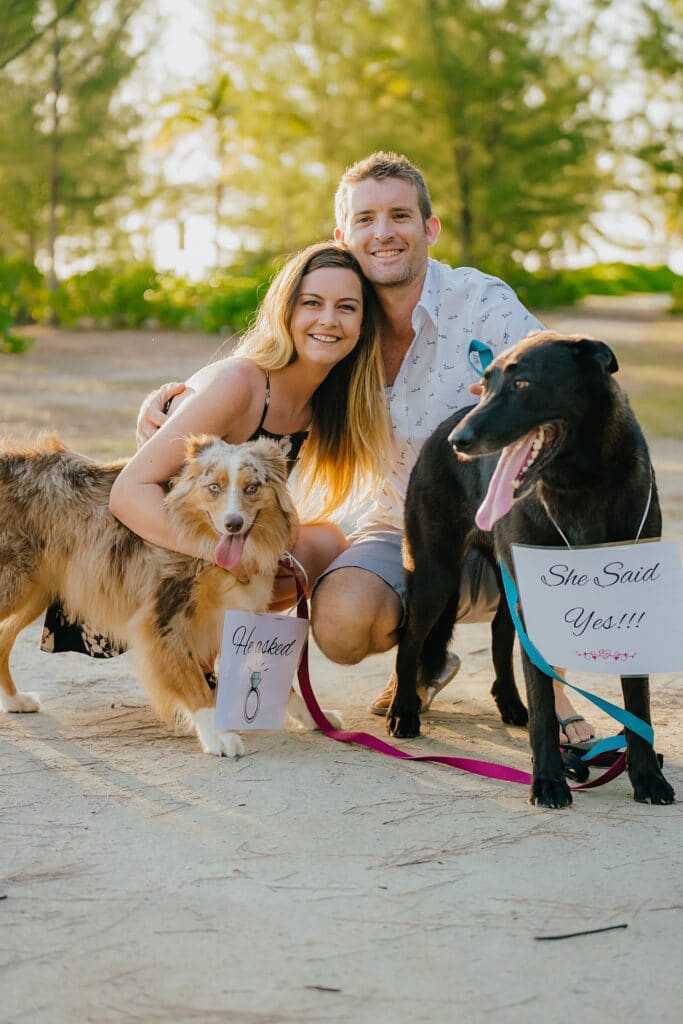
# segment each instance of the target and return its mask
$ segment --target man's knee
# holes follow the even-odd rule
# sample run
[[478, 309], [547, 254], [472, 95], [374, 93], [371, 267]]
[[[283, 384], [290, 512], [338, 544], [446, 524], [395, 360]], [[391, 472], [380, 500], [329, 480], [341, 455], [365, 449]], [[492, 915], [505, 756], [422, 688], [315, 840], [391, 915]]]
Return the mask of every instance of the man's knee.
[[402, 611], [401, 602], [393, 589], [372, 574], [356, 569], [338, 569], [319, 582], [313, 597], [311, 614], [313, 635], [322, 652], [331, 660], [340, 664], [357, 664], [369, 655], [389, 650], [397, 641], [397, 631]]

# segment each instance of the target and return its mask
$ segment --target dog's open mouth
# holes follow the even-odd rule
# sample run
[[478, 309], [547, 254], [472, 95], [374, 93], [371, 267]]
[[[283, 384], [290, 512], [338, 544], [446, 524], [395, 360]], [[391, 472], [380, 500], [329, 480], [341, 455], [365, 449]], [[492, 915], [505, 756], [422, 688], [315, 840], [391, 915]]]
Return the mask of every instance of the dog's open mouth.
[[478, 510], [475, 518], [477, 526], [483, 530], [491, 530], [496, 522], [509, 511], [515, 498], [520, 497], [528, 488], [539, 471], [555, 454], [560, 444], [563, 433], [559, 425], [552, 423], [545, 423], [517, 441], [503, 449], [483, 502]]

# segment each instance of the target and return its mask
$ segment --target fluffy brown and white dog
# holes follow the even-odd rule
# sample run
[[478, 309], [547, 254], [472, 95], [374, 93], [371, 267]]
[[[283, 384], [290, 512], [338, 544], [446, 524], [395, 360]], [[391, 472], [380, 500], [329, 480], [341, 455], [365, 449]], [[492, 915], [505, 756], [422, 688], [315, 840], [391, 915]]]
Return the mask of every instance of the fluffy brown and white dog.
[[[19, 632], [59, 597], [69, 619], [82, 621], [134, 651], [138, 675], [161, 718], [170, 724], [183, 719], [195, 730], [204, 752], [237, 757], [244, 750], [237, 734], [216, 732], [213, 722], [215, 698], [204, 676], [219, 652], [224, 608], [264, 612], [270, 603], [278, 561], [290, 544], [297, 520], [287, 483], [287, 457], [278, 443], [267, 438], [234, 446], [214, 437], [189, 438], [184, 466], [169, 487], [164, 503], [177, 533], [192, 542], [203, 557], [193, 558], [151, 545], [120, 523], [108, 510], [110, 488], [124, 463], [98, 464], [70, 450], [53, 437], [30, 448], [0, 442], [0, 710], [31, 713], [41, 708], [37, 695], [17, 692], [9, 667], [10, 651]], [[289, 711], [305, 727], [312, 725], [301, 698], [294, 694]]]

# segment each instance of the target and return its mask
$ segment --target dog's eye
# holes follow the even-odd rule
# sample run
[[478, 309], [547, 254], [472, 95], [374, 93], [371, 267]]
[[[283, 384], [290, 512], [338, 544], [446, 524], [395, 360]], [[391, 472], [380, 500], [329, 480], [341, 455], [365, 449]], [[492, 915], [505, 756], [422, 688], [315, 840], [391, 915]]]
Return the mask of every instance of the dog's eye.
[[208, 485], [208, 491], [214, 496], [218, 496], [221, 492], [221, 487], [217, 482], [213, 482]]
[[259, 488], [259, 483], [251, 483], [244, 488], [244, 493], [248, 495], [252, 495], [256, 493]]
[[526, 388], [530, 386], [530, 381], [521, 378], [517, 378], [514, 382], [514, 387], [517, 389], [522, 389]]

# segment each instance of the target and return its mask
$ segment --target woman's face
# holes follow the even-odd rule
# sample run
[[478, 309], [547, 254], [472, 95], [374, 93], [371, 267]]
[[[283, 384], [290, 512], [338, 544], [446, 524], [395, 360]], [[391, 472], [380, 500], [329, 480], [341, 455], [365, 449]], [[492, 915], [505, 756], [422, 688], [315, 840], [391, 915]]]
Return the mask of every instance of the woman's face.
[[356, 273], [347, 268], [319, 268], [303, 277], [291, 320], [290, 331], [298, 359], [329, 370], [353, 350], [359, 339], [363, 314], [362, 285]]

